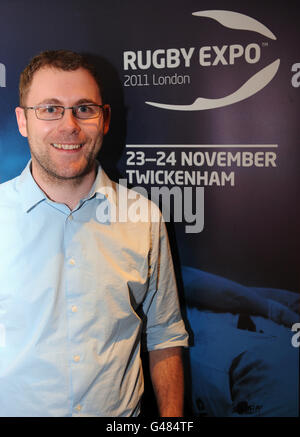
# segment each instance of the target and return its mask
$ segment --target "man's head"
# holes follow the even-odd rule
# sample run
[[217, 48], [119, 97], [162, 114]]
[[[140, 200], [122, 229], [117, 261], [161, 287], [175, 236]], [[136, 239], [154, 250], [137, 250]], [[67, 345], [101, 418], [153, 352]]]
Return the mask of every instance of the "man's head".
[[67, 50], [47, 50], [33, 57], [20, 76], [19, 87], [19, 101], [20, 107], [25, 106], [27, 97], [34, 75], [39, 69], [47, 67], [52, 67], [52, 68], [64, 71], [73, 71], [82, 68], [88, 71], [95, 80], [99, 88], [99, 93], [102, 98], [101, 91], [102, 86], [101, 83], [100, 78], [95, 68], [85, 57], [78, 53]]
[[[103, 105], [100, 84], [97, 74], [93, 66], [89, 64], [83, 56], [70, 51], [58, 50], [60, 51], [46, 51], [34, 57], [22, 73], [20, 79], [20, 107], [16, 108], [16, 114], [20, 133], [28, 138], [32, 159], [32, 171], [36, 179], [46, 177], [56, 182], [68, 179], [77, 179], [78, 183], [82, 177], [94, 170], [96, 157], [102, 145], [103, 137], [107, 132], [109, 127], [110, 113], [109, 105]], [[81, 118], [83, 114], [87, 114], [93, 108], [96, 114], [91, 118]], [[49, 119], [49, 113], [60, 111], [60, 118]], [[41, 116], [41, 112], [47, 113], [47, 117]]]

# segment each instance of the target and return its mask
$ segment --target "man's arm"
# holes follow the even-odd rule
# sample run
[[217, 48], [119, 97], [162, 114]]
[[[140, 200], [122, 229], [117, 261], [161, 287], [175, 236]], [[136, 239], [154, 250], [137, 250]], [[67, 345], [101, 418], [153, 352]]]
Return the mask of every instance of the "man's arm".
[[183, 411], [184, 383], [183, 368], [181, 354], [181, 347], [171, 347], [164, 349], [149, 351], [149, 358], [150, 374], [158, 406], [160, 417], [183, 417]]

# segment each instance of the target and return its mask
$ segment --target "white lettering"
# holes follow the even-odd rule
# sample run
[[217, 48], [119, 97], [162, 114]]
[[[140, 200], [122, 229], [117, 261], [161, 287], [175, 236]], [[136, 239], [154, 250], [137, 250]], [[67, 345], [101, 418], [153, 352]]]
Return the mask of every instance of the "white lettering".
[[195, 222], [193, 225], [185, 227], [186, 233], [199, 233], [203, 231], [204, 227], [204, 187], [196, 187], [195, 214], [193, 214], [192, 207], [193, 203], [192, 194], [192, 187], [186, 187], [184, 191], [184, 217], [186, 222], [191, 223]]
[[249, 167], [253, 166], [258, 167], [276, 167], [276, 160], [277, 156], [275, 152], [238, 152], [234, 153], [230, 152], [199, 152], [181, 152], [181, 166], [195, 166], [199, 167], [203, 166], [214, 167], [212, 166], [225, 167], [230, 167], [235, 164], [238, 167]]
[[298, 331], [297, 333], [293, 335], [291, 342], [293, 347], [300, 347], [300, 323], [295, 323], [292, 327], [291, 329], [293, 332]]
[[177, 49], [169, 49], [171, 50], [167, 50], [167, 67], [170, 68], [175, 68], [180, 66], [180, 51]]
[[194, 47], [191, 47], [187, 53], [185, 48], [181, 48], [180, 50], [184, 58], [185, 62], [185, 67], [190, 67], [190, 61], [195, 49]]
[[139, 424], [135, 424], [119, 423], [115, 421], [114, 420], [112, 424], [110, 423], [106, 425], [106, 431], [109, 432], [123, 432], [132, 433], [135, 435], [138, 433], [141, 425]]
[[292, 78], [291, 82], [293, 87], [298, 88], [300, 85], [300, 63], [297, 63], [293, 64], [291, 71], [297, 73], [293, 75]]
[[142, 51], [138, 51], [137, 54], [137, 63], [140, 69], [141, 69], [145, 70], [150, 68], [151, 64], [151, 52], [150, 50], [146, 50], [146, 56], [145, 65], [143, 62], [143, 53]]
[[0, 63], [0, 87], [6, 87], [6, 69], [4, 64]]
[[[140, 50], [136, 52], [132, 51], [125, 51], [123, 54], [123, 60], [124, 70], [135, 70], [139, 69], [146, 70], [152, 67], [158, 69], [168, 68], [171, 69], [177, 68], [184, 64], [184, 67], [189, 68], [191, 65], [191, 60], [195, 51], [195, 46], [188, 49], [184, 48], [157, 49], [153, 51], [149, 50], [144, 51]], [[261, 49], [259, 45], [255, 43], [250, 43], [245, 48], [240, 44], [224, 45], [220, 47], [216, 46], [203, 46], [199, 48], [199, 64], [205, 67], [210, 66], [234, 64], [236, 60], [244, 55], [245, 61], [251, 64], [258, 62], [261, 56]]]
[[243, 55], [244, 51], [243, 47], [242, 46], [238, 44], [234, 44], [229, 47], [229, 61], [230, 65], [233, 65], [235, 61], [235, 59], [240, 57]]
[[164, 55], [165, 51], [166, 50], [161, 49], [155, 50], [153, 54], [153, 61], [152, 59], [153, 67], [160, 69], [165, 68], [165, 58], [163, 57], [162, 56], [159, 63], [158, 58], [158, 57], [162, 55]]
[[[256, 63], [260, 60], [261, 54], [261, 49], [259, 45], [254, 43], [247, 45], [245, 49], [245, 56], [246, 62], [251, 64]], [[254, 51], [254, 57], [251, 57], [251, 50]]]
[[136, 57], [136, 53], [132, 51], [125, 51], [123, 54], [123, 60], [124, 70], [128, 70], [130, 68], [134, 70], [138, 69], [137, 68], [135, 65]]
[[207, 46], [203, 46], [205, 47], [201, 47], [201, 48], [199, 51], [199, 61], [200, 65], [205, 66], [210, 66], [211, 64], [211, 62], [210, 61], [206, 61], [206, 59], [211, 58], [211, 54], [206, 52], [209, 52], [211, 49], [211, 47]]
[[151, 200], [155, 202], [158, 206], [160, 203], [160, 199], [162, 200], [161, 207], [162, 214], [164, 218], [165, 222], [170, 222], [171, 218], [170, 214], [171, 208], [171, 197], [172, 195], [174, 209], [173, 207], [174, 214], [173, 217], [174, 222], [182, 222], [182, 190], [178, 187], [173, 187], [170, 189], [164, 186], [165, 187], [151, 187]]
[[161, 76], [156, 76], [154, 73], [152, 76], [152, 81], [153, 85], [157, 86], [174, 85], [181, 85], [190, 84], [190, 76], [188, 75], [178, 75], [176, 72], [175, 74], [171, 76], [167, 75]]
[[[129, 206], [128, 213], [128, 220], [133, 223], [142, 222], [147, 222], [149, 219], [148, 202], [144, 199], [148, 197], [147, 189], [141, 187], [135, 187], [135, 189], [128, 192], [128, 198], [137, 200]], [[120, 198], [120, 192], [119, 194], [119, 200]], [[126, 209], [125, 211], [127, 211], [127, 207]]]
[[217, 56], [216, 57], [212, 65], [216, 65], [220, 62], [219, 61], [224, 65], [228, 65], [227, 61], [226, 60], [223, 55], [226, 50], [228, 46], [226, 45], [219, 49], [217, 46], [213, 46], [213, 48]]

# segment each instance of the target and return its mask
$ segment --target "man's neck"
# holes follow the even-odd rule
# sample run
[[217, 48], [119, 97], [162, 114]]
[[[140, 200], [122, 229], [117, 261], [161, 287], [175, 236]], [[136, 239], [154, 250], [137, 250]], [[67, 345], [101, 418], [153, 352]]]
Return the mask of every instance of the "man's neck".
[[72, 211], [76, 207], [80, 200], [86, 196], [90, 191], [96, 177], [97, 171], [96, 164], [91, 171], [80, 177], [72, 179], [64, 179], [56, 178], [48, 174], [36, 170], [34, 166], [31, 168], [32, 175], [35, 181], [41, 189], [47, 196], [51, 200], [55, 202], [65, 204]]

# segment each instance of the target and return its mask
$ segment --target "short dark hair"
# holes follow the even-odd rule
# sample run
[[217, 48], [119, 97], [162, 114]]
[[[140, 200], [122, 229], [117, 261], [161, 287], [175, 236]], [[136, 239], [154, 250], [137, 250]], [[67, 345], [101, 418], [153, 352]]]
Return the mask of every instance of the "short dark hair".
[[20, 106], [26, 106], [25, 102], [33, 79], [34, 73], [44, 67], [51, 67], [65, 71], [73, 71], [82, 68], [86, 69], [94, 78], [99, 88], [100, 97], [102, 94], [102, 87], [100, 78], [93, 64], [89, 62], [86, 56], [69, 50], [48, 50], [42, 52], [31, 59], [29, 63], [20, 75], [19, 90], [19, 98]]

